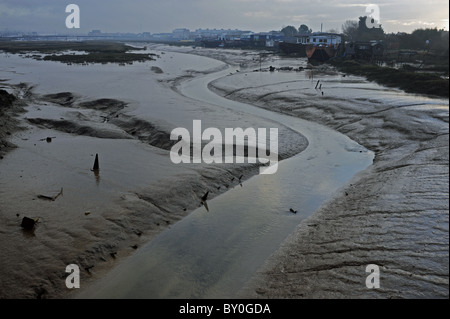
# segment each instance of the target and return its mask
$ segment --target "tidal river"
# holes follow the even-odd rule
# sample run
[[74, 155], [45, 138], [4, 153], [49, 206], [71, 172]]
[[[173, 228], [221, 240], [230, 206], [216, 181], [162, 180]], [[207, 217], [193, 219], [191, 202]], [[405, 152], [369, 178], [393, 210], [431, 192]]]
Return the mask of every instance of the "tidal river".
[[[178, 83], [177, 90], [190, 103], [202, 103], [218, 109], [225, 109], [244, 118], [261, 118], [281, 124], [305, 136], [309, 143], [308, 147], [298, 155], [280, 162], [277, 173], [272, 175], [257, 175], [208, 202], [209, 212], [203, 206], [197, 209], [149, 242], [130, 257], [121, 262], [102, 278], [83, 290], [75, 297], [80, 298], [229, 298], [235, 295], [265, 261], [300, 224], [330, 198], [357, 173], [372, 164], [374, 154], [342, 134], [321, 125], [223, 98], [208, 89], [208, 83], [230, 74], [230, 66], [223, 66], [215, 72], [188, 78]], [[186, 58], [186, 54], [169, 52], [165, 58], [182, 63]], [[207, 58], [195, 57], [201, 61], [209, 62]]]

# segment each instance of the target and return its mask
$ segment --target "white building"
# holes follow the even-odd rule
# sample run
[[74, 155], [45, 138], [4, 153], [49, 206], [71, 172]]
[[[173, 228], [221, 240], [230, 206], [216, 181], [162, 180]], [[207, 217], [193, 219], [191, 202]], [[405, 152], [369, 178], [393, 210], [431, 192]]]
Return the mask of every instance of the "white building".
[[317, 32], [315, 33], [311, 33], [297, 36], [298, 40], [298, 43], [305, 44], [321, 45], [325, 46], [329, 46], [333, 45], [334, 46], [338, 45], [342, 42], [342, 38], [341, 35], [333, 33], [327, 33]]

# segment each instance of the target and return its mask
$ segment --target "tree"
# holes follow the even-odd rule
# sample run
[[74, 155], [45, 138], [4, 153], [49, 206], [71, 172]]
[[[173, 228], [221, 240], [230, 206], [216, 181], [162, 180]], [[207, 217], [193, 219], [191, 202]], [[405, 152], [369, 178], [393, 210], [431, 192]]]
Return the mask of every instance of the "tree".
[[309, 28], [307, 25], [303, 24], [299, 27], [298, 32], [301, 33], [311, 33], [312, 30], [310, 29]]
[[410, 33], [398, 32], [400, 33], [386, 35], [386, 45], [394, 49], [417, 50], [426, 50], [424, 51], [432, 50], [437, 55], [448, 56], [449, 52], [449, 32], [444, 30], [432, 29], [417, 29]]
[[357, 40], [362, 41], [379, 40], [383, 40], [385, 36], [384, 31], [381, 26], [372, 28], [368, 28], [366, 22], [368, 18], [367, 16], [362, 16], [364, 17], [359, 17], [358, 27], [357, 34]]
[[411, 43], [410, 47], [417, 49], [430, 49], [437, 50], [442, 52], [448, 50], [449, 44], [449, 33], [443, 30], [439, 30], [436, 28], [432, 29], [429, 28], [425, 29], [417, 29], [411, 33]]
[[348, 39], [346, 40], [352, 41], [356, 40], [356, 39], [358, 32], [358, 22], [350, 20], [347, 20], [342, 26], [342, 31], [345, 36]]
[[286, 26], [280, 31], [287, 37], [292, 37], [298, 34], [298, 33], [297, 29], [293, 26]]

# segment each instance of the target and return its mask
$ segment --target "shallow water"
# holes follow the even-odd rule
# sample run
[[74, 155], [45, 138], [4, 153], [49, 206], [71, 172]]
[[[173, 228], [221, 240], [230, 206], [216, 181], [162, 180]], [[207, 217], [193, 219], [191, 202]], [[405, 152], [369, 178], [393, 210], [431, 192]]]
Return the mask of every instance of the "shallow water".
[[[281, 162], [277, 174], [255, 176], [242, 184], [208, 202], [209, 212], [201, 207], [141, 248], [131, 257], [125, 260], [103, 278], [86, 289], [77, 298], [232, 298], [244, 284], [297, 226], [357, 173], [372, 164], [373, 154], [345, 136], [325, 127], [299, 119], [267, 111], [248, 105], [231, 101], [218, 96], [207, 89], [207, 83], [227, 74], [229, 69], [220, 72], [200, 77], [182, 84], [178, 89], [187, 97], [238, 112], [243, 120], [254, 117], [266, 118], [283, 124], [304, 135], [309, 141], [309, 147], [299, 155]], [[290, 212], [290, 208], [298, 211], [295, 215]]]
[[[130, 103], [124, 113], [159, 124], [168, 130], [180, 126], [190, 128], [193, 119], [201, 119], [205, 127], [268, 127], [278, 122], [304, 134], [310, 142], [309, 147], [297, 157], [281, 162], [277, 175], [269, 176], [256, 176], [208, 203], [210, 213], [201, 207], [146, 245], [139, 248], [131, 258], [124, 260], [104, 278], [90, 287], [85, 286], [86, 273], [82, 274], [82, 287], [87, 289], [81, 296], [87, 297], [166, 298], [193, 297], [232, 297], [288, 235], [310, 214], [354, 174], [371, 163], [373, 155], [345, 137], [318, 125], [222, 99], [205, 88], [208, 82], [232, 72], [233, 76], [223, 78], [218, 82], [231, 90], [244, 88], [243, 95], [232, 98], [251, 100], [267, 93], [273, 100], [261, 107], [274, 107], [286, 111], [315, 105], [315, 111], [309, 118], [333, 125], [341, 125], [339, 117], [351, 120], [354, 115], [365, 119], [364, 112], [379, 113], [388, 121], [405, 121], [415, 131], [435, 121], [447, 121], [441, 134], [448, 134], [448, 100], [427, 98], [380, 86], [355, 76], [344, 77], [334, 72], [252, 72], [253, 66], [236, 74], [236, 67], [179, 84], [177, 91], [195, 99], [187, 98], [170, 89], [173, 79], [183, 76], [187, 79], [202, 72], [223, 67], [224, 63], [203, 57], [167, 52], [156, 61], [121, 67], [114, 65], [67, 66], [63, 64], [0, 56], [0, 79], [9, 79], [9, 83], [29, 82], [37, 85], [34, 92], [43, 94], [71, 91], [82, 101], [104, 98], [116, 98]], [[68, 134], [52, 130], [33, 127], [31, 131], [13, 133], [11, 140], [20, 147], [1, 160], [0, 181], [0, 247], [5, 258], [0, 258], [1, 282], [10, 283], [11, 295], [20, 284], [32, 291], [27, 296], [34, 298], [33, 288], [56, 283], [64, 286], [64, 279], [58, 276], [75, 256], [95, 260], [94, 276], [102, 262], [102, 243], [113, 249], [121, 231], [139, 228], [139, 223], [120, 227], [105, 220], [119, 218], [123, 210], [117, 199], [150, 186], [158, 186], [160, 181], [172, 177], [199, 177], [193, 164], [182, 166], [171, 164], [166, 151], [145, 145], [137, 140], [103, 139]], [[24, 117], [64, 118], [74, 119], [77, 111], [95, 120], [99, 116], [90, 110], [70, 109], [57, 106], [30, 105]], [[20, 218], [15, 216], [17, 212], [43, 218], [33, 237], [25, 236], [20, 230]], [[266, 66], [305, 66], [305, 61], [294, 59], [278, 59], [274, 57]], [[99, 182], [90, 170], [95, 152], [100, 152], [101, 173]], [[55, 195], [64, 186], [64, 195], [54, 202], [36, 200], [36, 194]], [[428, 217], [419, 219], [419, 228], [426, 227], [427, 236], [442, 226], [433, 226]], [[402, 217], [405, 233], [409, 239], [417, 221]], [[381, 113], [395, 108], [414, 113], [413, 122], [395, 113]], [[397, 245], [397, 237], [394, 231], [391, 236], [380, 235], [388, 247]], [[392, 196], [396, 200], [380, 206], [390, 212], [398, 204], [395, 190]], [[424, 259], [419, 261], [429, 269], [436, 261], [420, 252]], [[360, 234], [359, 227], [354, 229], [355, 242], [373, 235]], [[323, 83], [324, 97], [314, 87], [318, 78]], [[414, 259], [404, 270], [414, 272], [418, 261]], [[378, 136], [375, 130], [374, 143], [389, 137], [389, 133]], [[150, 68], [155, 65], [163, 69], [163, 74], [154, 74]], [[343, 229], [348, 230], [347, 219], [337, 218]], [[405, 205], [408, 212], [415, 197], [413, 193]], [[335, 119], [321, 112], [336, 109]], [[51, 144], [39, 140], [47, 136], [55, 136]], [[288, 146], [290, 136], [295, 143], [295, 134], [282, 136]], [[396, 264], [400, 254], [395, 248], [392, 259]], [[442, 119], [433, 112], [427, 113], [430, 109], [442, 111]], [[95, 246], [86, 253], [85, 243]], [[428, 198], [443, 196], [440, 191]], [[291, 207], [298, 210], [297, 214], [289, 213]], [[388, 220], [388, 229], [397, 221]], [[419, 293], [423, 290], [420, 285], [413, 289]], [[380, 259], [388, 258], [382, 249]], [[312, 278], [313, 289], [320, 290]], [[413, 182], [414, 188], [425, 184]], [[333, 218], [324, 221], [334, 225]], [[105, 249], [105, 255], [108, 259], [110, 250]], [[326, 284], [323, 292], [331, 292]], [[354, 258], [352, 250], [347, 257]]]

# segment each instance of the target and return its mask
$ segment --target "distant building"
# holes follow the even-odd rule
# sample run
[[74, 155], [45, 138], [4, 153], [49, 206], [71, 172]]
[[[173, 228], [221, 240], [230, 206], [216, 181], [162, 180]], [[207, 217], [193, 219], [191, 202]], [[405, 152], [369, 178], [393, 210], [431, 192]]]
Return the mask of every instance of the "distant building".
[[102, 34], [101, 30], [93, 30], [87, 34], [89, 35], [87, 36], [101, 36]]
[[335, 46], [341, 44], [342, 40], [342, 36], [340, 34], [332, 33], [315, 32], [313, 33], [307, 33], [296, 36], [298, 39], [298, 43], [305, 44], [321, 45], [328, 46], [332, 45]]
[[196, 39], [201, 40], [229, 40], [233, 41], [238, 40], [242, 38], [242, 34], [248, 33], [251, 31], [244, 31], [236, 29], [232, 30], [233, 29], [198, 29], [193, 32], [193, 33]]
[[263, 47], [272, 48], [278, 45], [278, 43], [284, 39], [284, 34], [283, 34], [279, 32], [272, 31], [270, 32], [250, 33], [244, 34], [241, 38], [241, 40], [246, 42], [250, 44], [250, 46], [255, 47], [259, 47], [259, 48]]
[[172, 35], [174, 39], [181, 40], [186, 40], [190, 38], [191, 33], [189, 29], [181, 28], [180, 29], [176, 29], [172, 31]]

